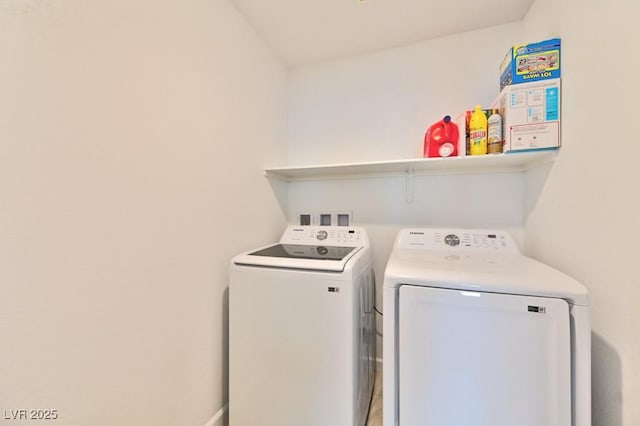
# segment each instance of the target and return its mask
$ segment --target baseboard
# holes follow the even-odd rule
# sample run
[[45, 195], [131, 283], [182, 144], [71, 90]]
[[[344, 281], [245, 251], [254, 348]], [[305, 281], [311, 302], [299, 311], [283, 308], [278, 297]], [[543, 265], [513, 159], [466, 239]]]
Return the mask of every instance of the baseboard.
[[216, 413], [214, 415], [206, 424], [205, 426], [225, 426], [226, 422], [225, 421], [227, 416], [226, 416], [228, 408], [228, 403], [227, 403]]

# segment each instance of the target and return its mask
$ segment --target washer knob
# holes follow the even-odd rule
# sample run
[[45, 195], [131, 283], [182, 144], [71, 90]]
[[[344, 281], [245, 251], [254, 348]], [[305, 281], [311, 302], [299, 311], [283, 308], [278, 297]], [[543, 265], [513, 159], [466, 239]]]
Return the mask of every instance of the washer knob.
[[457, 235], [453, 234], [449, 234], [447, 235], [446, 235], [444, 240], [445, 244], [450, 245], [448, 246], [454, 247], [460, 244], [460, 239]]
[[317, 239], [320, 240], [325, 240], [328, 236], [328, 235], [327, 231], [321, 230], [322, 231], [318, 231], [317, 235]]

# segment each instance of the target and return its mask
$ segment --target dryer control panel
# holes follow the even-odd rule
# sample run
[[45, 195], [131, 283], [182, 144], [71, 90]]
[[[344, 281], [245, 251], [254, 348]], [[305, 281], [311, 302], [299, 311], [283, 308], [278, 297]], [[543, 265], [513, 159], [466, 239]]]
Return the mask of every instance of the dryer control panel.
[[424, 228], [420, 229], [407, 229], [401, 230], [396, 241], [396, 248], [401, 249], [409, 249], [464, 252], [469, 251], [497, 252], [508, 254], [519, 254], [520, 252], [514, 241], [508, 233], [503, 231], [464, 229], [443, 229]]

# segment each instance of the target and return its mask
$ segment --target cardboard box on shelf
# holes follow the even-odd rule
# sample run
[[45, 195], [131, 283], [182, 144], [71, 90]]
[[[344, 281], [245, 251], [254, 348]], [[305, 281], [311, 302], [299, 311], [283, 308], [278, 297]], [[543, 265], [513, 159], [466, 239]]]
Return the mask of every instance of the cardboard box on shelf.
[[498, 99], [500, 113], [503, 119], [504, 152], [528, 151], [548, 149], [554, 149], [561, 146], [560, 130], [561, 120], [560, 112], [561, 106], [561, 79], [552, 79], [507, 86], [502, 90]]
[[561, 42], [559, 38], [555, 38], [534, 43], [520, 45], [516, 45], [510, 48], [500, 67], [500, 90], [509, 85], [518, 84], [547, 79], [561, 78], [560, 57], [560, 52]]

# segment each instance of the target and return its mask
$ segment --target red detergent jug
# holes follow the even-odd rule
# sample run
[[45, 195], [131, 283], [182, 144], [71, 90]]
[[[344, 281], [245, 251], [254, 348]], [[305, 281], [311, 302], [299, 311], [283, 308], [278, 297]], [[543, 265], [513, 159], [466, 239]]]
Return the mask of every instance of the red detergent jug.
[[455, 123], [451, 122], [451, 117], [447, 115], [442, 120], [437, 122], [430, 126], [425, 135], [424, 146], [424, 157], [449, 157], [458, 155], [458, 151], [457, 147], [458, 143], [459, 135], [458, 127]]

